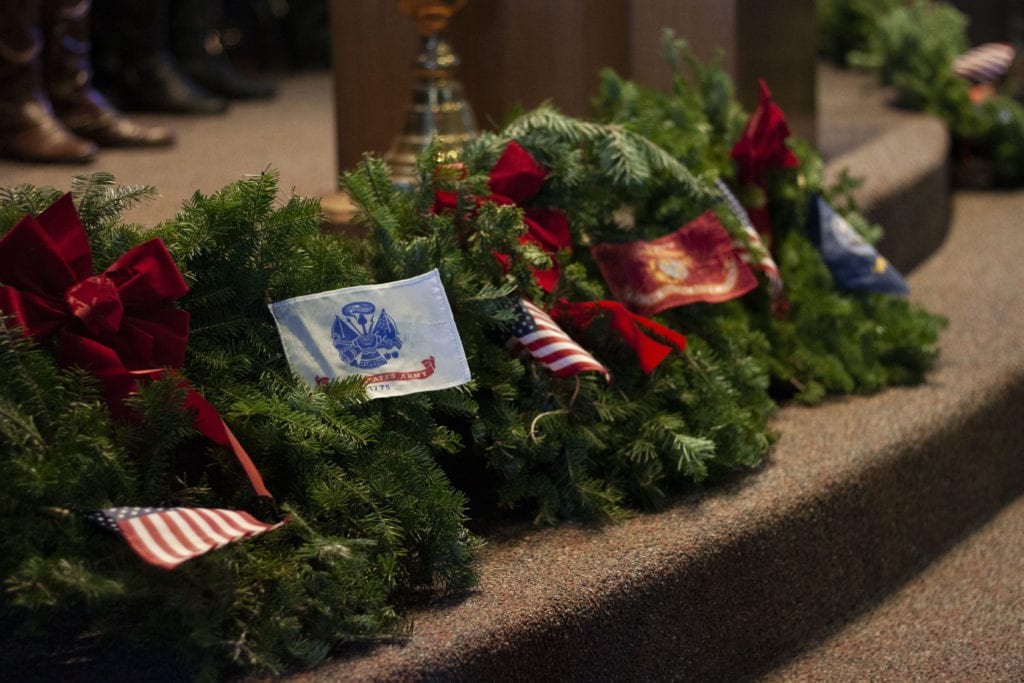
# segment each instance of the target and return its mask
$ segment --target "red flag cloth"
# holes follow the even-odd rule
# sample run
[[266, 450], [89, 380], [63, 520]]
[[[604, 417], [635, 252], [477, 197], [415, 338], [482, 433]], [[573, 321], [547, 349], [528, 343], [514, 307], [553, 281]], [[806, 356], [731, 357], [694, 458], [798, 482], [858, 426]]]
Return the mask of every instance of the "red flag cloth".
[[246, 512], [226, 509], [116, 507], [78, 514], [121, 536], [133, 551], [143, 560], [153, 565], [170, 570], [184, 562], [236, 541], [268, 532], [282, 526], [287, 520], [273, 524], [267, 524], [259, 521]]
[[641, 367], [645, 373], [651, 373], [671, 351], [671, 347], [660, 343], [644, 334], [640, 328], [643, 327], [668, 341], [681, 352], [685, 350], [686, 342], [685, 336], [640, 315], [630, 312], [621, 303], [614, 301], [604, 301], [572, 303], [562, 300], [556, 306], [551, 313], [554, 318], [560, 318], [582, 327], [589, 327], [595, 316], [604, 313], [612, 315], [612, 326], [626, 343], [636, 351]]
[[[510, 141], [489, 174], [488, 184], [493, 194], [483, 197], [473, 197], [476, 206], [488, 201], [503, 205], [517, 205], [524, 209], [524, 222], [528, 229], [519, 239], [521, 244], [534, 243], [552, 258], [560, 250], [571, 248], [571, 238], [567, 218], [562, 210], [524, 206], [541, 190], [548, 171], [515, 141]], [[550, 269], [531, 268], [535, 281], [546, 292], [552, 292], [557, 285], [560, 272], [556, 262]], [[437, 190], [435, 194], [434, 213], [457, 210], [457, 192]], [[495, 257], [507, 270], [510, 264], [510, 257], [506, 254], [495, 253]]]
[[[37, 341], [56, 334], [58, 338], [57, 358], [62, 364], [79, 366], [98, 377], [113, 414], [124, 414], [122, 399], [137, 390], [137, 379], [159, 377], [164, 367], [179, 368], [183, 365], [189, 330], [189, 314], [170, 303], [187, 293], [187, 286], [161, 239], [152, 239], [126, 252], [102, 273], [94, 275], [91, 248], [70, 194], [66, 194], [36, 217], [25, 216], [0, 241], [0, 311]], [[260, 495], [271, 497], [249, 457], [232, 435], [227, 441]], [[196, 417], [195, 428], [219, 444], [226, 443], [215, 420], [202, 419], [201, 412]], [[190, 388], [186, 405], [192, 407], [207, 403]]]
[[755, 226], [770, 245], [772, 232], [766, 193], [766, 173], [770, 170], [781, 168], [796, 168], [799, 164], [798, 158], [785, 146], [785, 140], [792, 134], [782, 110], [772, 101], [771, 94], [765, 82], [762, 78], [759, 82], [760, 88], [760, 102], [731, 151], [730, 156], [736, 161], [738, 182], [742, 190], [746, 207]]
[[732, 240], [713, 212], [709, 210], [673, 233], [652, 241], [638, 241], [620, 244], [601, 243], [592, 247], [592, 254], [614, 296], [640, 315], [650, 316], [667, 309], [699, 301], [720, 302], [741, 296], [757, 286], [757, 281], [750, 268], [737, 253]]

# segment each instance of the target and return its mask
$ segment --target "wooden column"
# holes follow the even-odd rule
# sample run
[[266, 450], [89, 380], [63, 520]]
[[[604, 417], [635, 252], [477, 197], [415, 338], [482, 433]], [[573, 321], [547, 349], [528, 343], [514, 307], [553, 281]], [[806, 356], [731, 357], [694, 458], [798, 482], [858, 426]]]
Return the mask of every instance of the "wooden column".
[[951, 4], [967, 16], [969, 39], [973, 45], [988, 42], [1013, 42], [1022, 38], [1022, 9], [1018, 0], [952, 0]]
[[813, 143], [816, 139], [817, 26], [815, 19], [815, 0], [736, 0], [736, 21], [734, 37], [737, 60], [733, 75], [739, 100], [751, 111], [759, 99], [757, 80], [764, 77], [772, 92], [774, 99], [784, 111], [790, 126], [796, 135]]
[[352, 168], [366, 151], [385, 152], [391, 139], [401, 131], [412, 82], [410, 65], [418, 50], [418, 38], [412, 20], [399, 13], [396, 2], [392, 0], [332, 0], [330, 8], [332, 62], [335, 86], [338, 172]]
[[631, 0], [632, 18], [630, 29], [631, 63], [633, 77], [645, 84], [664, 89], [670, 85], [672, 74], [661, 47], [661, 37], [663, 28], [671, 28], [677, 37], [685, 39], [697, 57], [706, 62], [721, 52], [723, 59], [723, 66], [730, 75], [735, 75], [737, 62], [736, 19], [737, 8], [735, 0]]
[[456, 51], [463, 56], [462, 79], [481, 127], [492, 128], [501, 124], [516, 105], [529, 110], [549, 99], [564, 112], [577, 117], [589, 114], [589, 100], [596, 92], [599, 70], [605, 66], [628, 72], [629, 32], [629, 0], [471, 0], [453, 24], [450, 36]]

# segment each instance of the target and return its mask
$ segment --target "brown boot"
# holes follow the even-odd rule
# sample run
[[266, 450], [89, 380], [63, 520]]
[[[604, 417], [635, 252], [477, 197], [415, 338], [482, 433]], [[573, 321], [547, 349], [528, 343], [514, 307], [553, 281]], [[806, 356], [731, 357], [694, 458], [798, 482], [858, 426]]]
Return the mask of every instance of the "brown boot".
[[211, 94], [181, 71], [168, 47], [169, 32], [168, 21], [170, 0], [96, 0], [92, 8], [91, 23], [94, 38], [93, 61], [97, 85], [121, 110], [138, 111], [154, 111], [187, 114], [222, 114], [228, 107], [227, 99]]
[[39, 29], [39, 4], [37, 0], [0, 0], [0, 70], [0, 156], [28, 161], [81, 163], [91, 161], [96, 153], [96, 145], [73, 135], [56, 116], [42, 87], [40, 57], [43, 45], [43, 39]]
[[90, 60], [89, 24], [90, 0], [44, 0], [43, 23], [45, 35], [45, 46], [43, 56], [43, 74], [49, 96], [58, 117], [75, 133], [104, 147], [155, 147], [172, 145], [175, 139], [174, 130], [164, 126], [143, 126], [132, 122], [111, 105], [103, 95], [92, 86], [92, 72]]

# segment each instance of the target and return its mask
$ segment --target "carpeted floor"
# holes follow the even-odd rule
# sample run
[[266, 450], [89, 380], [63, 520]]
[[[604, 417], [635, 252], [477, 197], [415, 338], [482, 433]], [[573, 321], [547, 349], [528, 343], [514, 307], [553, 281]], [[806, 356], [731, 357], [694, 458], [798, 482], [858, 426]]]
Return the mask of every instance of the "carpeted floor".
[[1020, 638], [1024, 625], [1024, 593], [1019, 562], [1024, 553], [1024, 498], [1019, 498], [983, 527], [897, 591], [885, 601], [810, 650], [766, 676], [763, 683], [785, 683], [791, 681], [908, 681], [912, 680], [985, 681], [1020, 681], [1024, 673], [1024, 648]]
[[122, 185], [147, 184], [156, 186], [162, 196], [133, 210], [125, 218], [149, 226], [171, 217], [184, 200], [197, 190], [208, 194], [247, 174], [259, 173], [271, 167], [280, 173], [281, 188], [301, 195], [321, 197], [333, 193], [337, 184], [336, 143], [333, 84], [329, 71], [285, 75], [276, 79], [279, 95], [271, 101], [235, 102], [226, 114], [215, 116], [178, 116], [147, 114], [131, 115], [137, 121], [172, 125], [178, 132], [178, 143], [172, 148], [155, 150], [103, 149], [91, 165], [31, 164], [0, 160], [0, 188], [24, 183], [68, 189], [73, 176], [94, 171], [111, 171]]

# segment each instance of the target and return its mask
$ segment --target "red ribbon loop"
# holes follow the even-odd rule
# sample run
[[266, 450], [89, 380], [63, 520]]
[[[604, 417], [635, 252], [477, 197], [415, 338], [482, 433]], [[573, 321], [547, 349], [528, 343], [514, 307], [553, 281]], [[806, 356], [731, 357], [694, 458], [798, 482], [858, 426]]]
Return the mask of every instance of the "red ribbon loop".
[[681, 352], [685, 350], [687, 338], [673, 330], [638, 314], [631, 312], [620, 303], [615, 301], [577, 302], [573, 304], [562, 299], [551, 312], [552, 317], [565, 319], [581, 327], [589, 327], [596, 315], [606, 313], [612, 315], [612, 326], [620, 335], [624, 342], [636, 351], [642, 370], [646, 373], [650, 374], [671, 351], [672, 347], [664, 345], [645, 335], [640, 328], [645, 328], [666, 340]]
[[36, 340], [60, 332], [62, 358], [87, 368], [95, 361], [104, 367], [108, 360], [95, 357], [92, 346], [76, 343], [75, 337], [85, 337], [112, 349], [128, 370], [158, 366], [182, 366], [188, 337], [188, 313], [170, 304], [188, 290], [162, 240], [153, 239], [125, 253], [100, 275], [94, 275], [87, 237], [68, 193], [36, 218], [26, 216], [0, 242], [0, 307]]
[[[773, 102], [767, 85], [762, 78], [759, 82], [760, 90], [760, 101], [730, 153], [731, 158], [736, 161], [738, 182], [746, 195], [758, 194], [756, 201], [748, 199], [744, 202], [753, 223], [770, 247], [772, 233], [770, 216], [767, 205], [767, 197], [764, 193], [767, 187], [766, 174], [771, 170], [781, 168], [796, 168], [800, 162], [784, 142], [791, 132], [782, 110]], [[758, 188], [758, 192], [751, 192], [751, 187]]]
[[[516, 205], [524, 208], [524, 221], [528, 230], [519, 239], [521, 244], [534, 243], [552, 258], [558, 251], [571, 248], [571, 236], [565, 213], [558, 209], [525, 206], [540, 190], [549, 172], [515, 141], [510, 141], [491, 171], [487, 182], [493, 194], [486, 197], [474, 197], [477, 206], [486, 201], [504, 205]], [[531, 268], [535, 281], [546, 292], [553, 292], [559, 277], [559, 267], [555, 264], [549, 269]], [[455, 210], [458, 196], [455, 192], [436, 190], [433, 212], [439, 213], [445, 210]], [[510, 265], [509, 255], [496, 253], [495, 257], [507, 270]]]
[[523, 205], [535, 196], [540, 190], [548, 173], [547, 169], [540, 164], [517, 142], [511, 140], [490, 173], [488, 182], [493, 194], [508, 198], [511, 203]]

